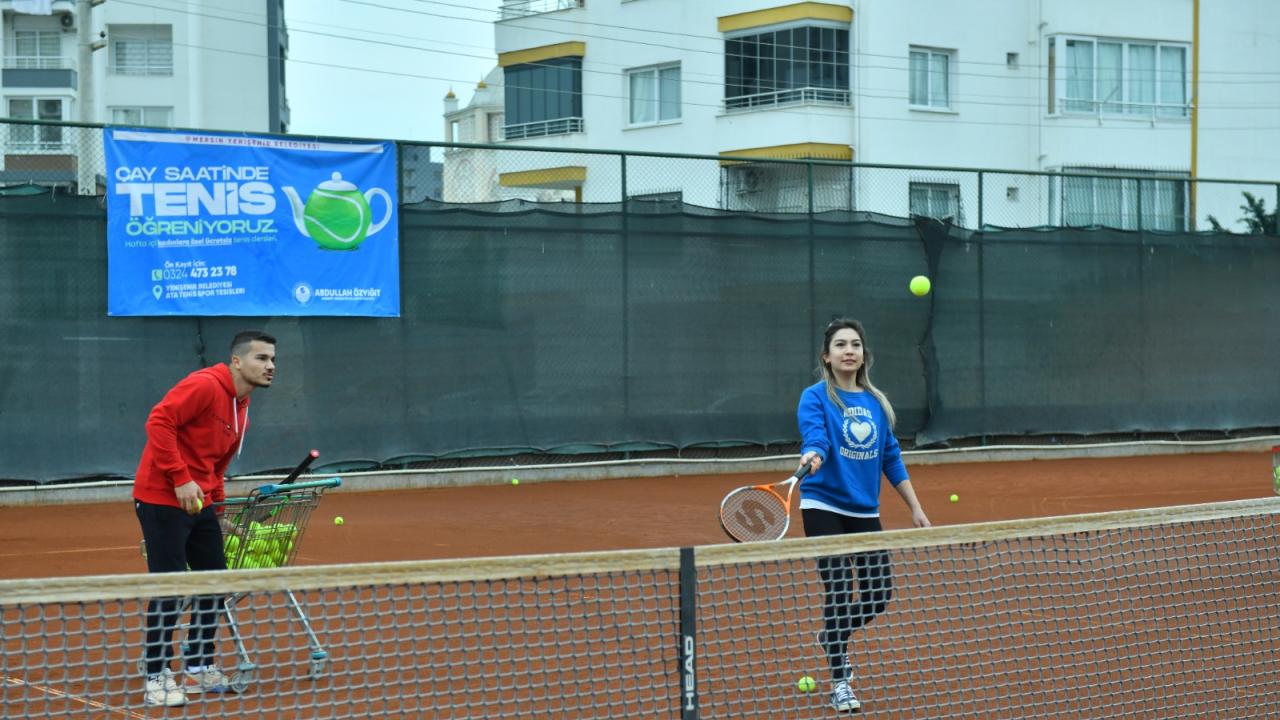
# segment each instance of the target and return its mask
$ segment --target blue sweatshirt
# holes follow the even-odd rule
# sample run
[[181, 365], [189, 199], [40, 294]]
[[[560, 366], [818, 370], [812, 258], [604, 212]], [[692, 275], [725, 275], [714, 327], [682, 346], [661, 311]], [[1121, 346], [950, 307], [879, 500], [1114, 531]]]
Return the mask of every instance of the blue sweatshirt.
[[803, 478], [801, 485], [801, 508], [818, 508], [860, 517], [875, 517], [879, 515], [881, 479], [882, 472], [894, 487], [910, 478], [901, 457], [900, 447], [888, 424], [887, 417], [874, 395], [866, 391], [851, 392], [835, 389], [847, 408], [844, 412], [827, 396], [827, 382], [822, 381], [805, 389], [801, 394], [797, 414], [802, 440], [801, 455], [813, 450], [824, 460], [817, 474]]

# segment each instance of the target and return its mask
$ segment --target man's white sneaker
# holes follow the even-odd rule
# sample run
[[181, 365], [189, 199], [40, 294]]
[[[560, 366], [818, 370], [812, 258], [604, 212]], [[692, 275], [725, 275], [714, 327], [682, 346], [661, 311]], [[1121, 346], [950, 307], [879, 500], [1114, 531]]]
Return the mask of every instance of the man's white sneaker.
[[182, 687], [187, 694], [210, 693], [223, 693], [231, 691], [229, 682], [225, 675], [216, 667], [211, 666], [196, 672], [185, 672]]
[[144, 704], [148, 706], [173, 707], [185, 705], [187, 699], [186, 694], [176, 681], [171, 671], [166, 669], [157, 675], [150, 676], [146, 679]]

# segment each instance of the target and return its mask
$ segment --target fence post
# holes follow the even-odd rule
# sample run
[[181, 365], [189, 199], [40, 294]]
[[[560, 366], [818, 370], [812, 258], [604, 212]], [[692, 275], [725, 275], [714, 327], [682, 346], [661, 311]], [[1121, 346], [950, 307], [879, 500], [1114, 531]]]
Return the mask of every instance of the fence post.
[[620, 287], [621, 297], [621, 326], [622, 332], [621, 343], [622, 391], [624, 432], [629, 431], [630, 405], [629, 329], [629, 265], [630, 261], [629, 212], [627, 154], [619, 154], [621, 178], [621, 235], [619, 244], [621, 249]]
[[977, 213], [977, 224], [976, 229], [981, 231], [984, 225], [984, 172], [980, 170], [977, 173], [977, 182], [978, 186], [977, 201], [978, 206]]
[[1142, 191], [1142, 181], [1139, 177], [1135, 179], [1137, 189], [1136, 196], [1137, 207], [1136, 208], [1136, 213], [1137, 231], [1143, 231], [1143, 206], [1142, 202], [1143, 198]]
[[813, 217], [815, 209], [814, 196], [814, 164], [811, 159], [807, 164], [808, 172], [808, 212], [811, 222]]

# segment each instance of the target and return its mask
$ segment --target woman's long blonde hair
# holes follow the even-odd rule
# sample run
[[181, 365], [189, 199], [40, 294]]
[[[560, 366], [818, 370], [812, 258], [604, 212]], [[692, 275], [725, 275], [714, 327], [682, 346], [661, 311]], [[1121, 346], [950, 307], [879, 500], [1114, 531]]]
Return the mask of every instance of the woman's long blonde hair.
[[872, 383], [870, 376], [870, 369], [873, 358], [868, 339], [863, 327], [859, 321], [848, 318], [838, 318], [831, 321], [825, 330], [823, 342], [819, 355], [819, 373], [826, 381], [828, 397], [844, 412], [847, 408], [836, 391], [836, 380], [829, 362], [823, 359], [823, 355], [829, 355], [831, 341], [835, 333], [842, 329], [852, 329], [857, 333], [863, 344], [863, 362], [857, 371], [855, 377], [856, 383], [874, 396], [882, 407], [891, 428], [896, 424], [896, 415], [887, 396]]

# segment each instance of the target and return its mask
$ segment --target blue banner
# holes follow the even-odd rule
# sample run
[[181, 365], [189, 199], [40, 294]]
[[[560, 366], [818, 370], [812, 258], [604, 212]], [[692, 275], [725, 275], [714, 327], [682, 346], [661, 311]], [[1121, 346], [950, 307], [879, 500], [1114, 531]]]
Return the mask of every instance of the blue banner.
[[396, 316], [400, 315], [397, 168], [395, 143], [336, 143], [277, 137], [113, 129], [103, 132], [107, 169], [108, 314], [113, 316], [226, 315]]

